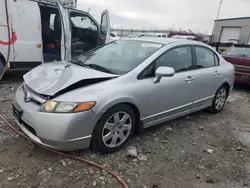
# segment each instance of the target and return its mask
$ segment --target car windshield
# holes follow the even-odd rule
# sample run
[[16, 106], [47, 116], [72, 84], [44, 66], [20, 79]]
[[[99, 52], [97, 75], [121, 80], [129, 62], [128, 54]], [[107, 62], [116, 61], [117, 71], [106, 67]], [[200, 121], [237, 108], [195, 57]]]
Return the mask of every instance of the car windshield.
[[89, 53], [81, 55], [71, 60], [71, 62], [82, 66], [88, 66], [92, 68], [99, 68], [100, 71], [112, 73], [120, 75], [125, 74], [132, 70], [164, 45], [157, 43], [140, 41], [128, 40], [119, 40], [108, 44], [89, 52]]
[[250, 48], [248, 47], [236, 47], [234, 46], [228, 49], [228, 50], [223, 53], [223, 55], [233, 56], [240, 57], [250, 57]]

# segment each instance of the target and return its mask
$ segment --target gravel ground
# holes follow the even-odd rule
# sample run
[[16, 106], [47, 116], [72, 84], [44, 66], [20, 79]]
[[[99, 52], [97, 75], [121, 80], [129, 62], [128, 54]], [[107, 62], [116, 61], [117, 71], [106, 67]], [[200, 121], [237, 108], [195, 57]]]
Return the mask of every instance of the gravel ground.
[[[219, 114], [215, 115], [202, 111], [146, 130], [143, 134], [137, 135], [120, 151], [114, 154], [104, 155], [87, 150], [87, 151], [72, 152], [72, 154], [86, 158], [104, 165], [119, 174], [128, 184], [132, 188], [225, 188], [231, 188], [250, 187], [250, 95], [250, 89], [240, 87], [235, 89], [229, 98], [224, 110]], [[24, 187], [37, 188], [58, 187], [62, 188], [67, 187], [101, 187], [116, 188], [121, 187], [116, 180], [106, 173], [97, 169], [75, 161], [52, 154], [20, 137], [15, 134], [0, 120], [0, 188]], [[21, 83], [21, 76], [14, 78], [8, 74], [0, 83], [0, 100], [12, 98], [16, 89]], [[7, 118], [14, 125], [11, 109], [11, 101], [0, 102], [0, 114]], [[137, 157], [128, 156], [128, 149], [133, 154], [137, 154]]]

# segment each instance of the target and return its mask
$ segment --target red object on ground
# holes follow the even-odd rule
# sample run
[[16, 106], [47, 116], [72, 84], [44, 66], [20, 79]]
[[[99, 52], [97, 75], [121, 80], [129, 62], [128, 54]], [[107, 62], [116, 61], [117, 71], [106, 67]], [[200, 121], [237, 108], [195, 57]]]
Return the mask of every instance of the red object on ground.
[[34, 141], [27, 136], [18, 129], [13, 126], [1, 115], [0, 114], [0, 118], [8, 127], [21, 136], [27, 139], [35, 144], [40, 146], [48, 151], [52, 152], [65, 157], [71, 158], [80, 162], [85, 163], [91, 166], [98, 168], [107, 172], [115, 178], [121, 184], [123, 188], [128, 188], [128, 186], [125, 182], [125, 181], [121, 179], [121, 177], [112, 171], [107, 168], [100, 165], [96, 163], [80, 157], [76, 157], [72, 155], [66, 153], [60, 152], [44, 146], [39, 143]]

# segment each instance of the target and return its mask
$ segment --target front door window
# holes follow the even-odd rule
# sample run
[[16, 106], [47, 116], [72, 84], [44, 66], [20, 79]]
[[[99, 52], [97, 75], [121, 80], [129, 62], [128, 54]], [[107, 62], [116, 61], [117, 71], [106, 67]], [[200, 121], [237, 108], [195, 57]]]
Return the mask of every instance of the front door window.
[[164, 66], [171, 67], [176, 71], [174, 72], [179, 72], [186, 71], [192, 68], [192, 51], [190, 46], [182, 46], [184, 47], [180, 47], [172, 49], [168, 51], [158, 59], [156, 61], [156, 69], [161, 66]]

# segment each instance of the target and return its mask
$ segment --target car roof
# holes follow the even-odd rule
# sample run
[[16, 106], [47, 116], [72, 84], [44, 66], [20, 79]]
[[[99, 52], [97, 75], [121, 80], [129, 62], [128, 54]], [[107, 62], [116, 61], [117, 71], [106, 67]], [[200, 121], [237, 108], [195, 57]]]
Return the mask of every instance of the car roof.
[[207, 47], [213, 50], [214, 50], [211, 46], [207, 45], [207, 44], [192, 40], [186, 40], [179, 38], [166, 38], [150, 37], [144, 37], [136, 38], [138, 37], [126, 38], [126, 37], [119, 40], [130, 40], [146, 42], [158, 43], [161, 44], [166, 45], [177, 42], [181, 45], [197, 45]]
[[158, 43], [166, 45], [174, 42], [181, 41], [180, 39], [174, 38], [158, 38], [154, 37], [156, 38], [148, 37], [142, 37], [138, 38], [123, 38], [120, 40], [132, 40], [146, 42], [151, 42]]

